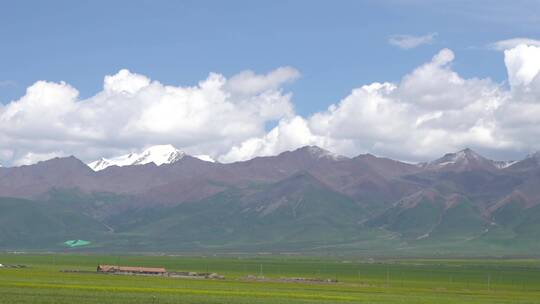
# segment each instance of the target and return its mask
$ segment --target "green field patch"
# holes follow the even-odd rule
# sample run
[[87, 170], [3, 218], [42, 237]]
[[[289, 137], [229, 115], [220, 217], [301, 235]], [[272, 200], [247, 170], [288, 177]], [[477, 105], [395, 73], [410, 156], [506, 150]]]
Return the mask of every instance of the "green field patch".
[[[334, 303], [479, 303], [540, 303], [540, 261], [535, 259], [521, 260], [444, 259], [386, 260], [372, 260], [348, 258], [292, 257], [266, 256], [258, 257], [113, 256], [107, 255], [59, 254], [54, 255], [0, 254], [0, 264], [26, 265], [26, 268], [0, 268], [0, 303], [76, 303], [81, 304], [100, 303], [197, 303], [214, 304], [233, 303], [238, 304], [257, 303], [261, 304]], [[116, 265], [163, 267], [170, 271], [216, 272], [225, 276], [226, 280], [200, 280], [172, 278], [158, 276], [112, 275], [94, 273], [96, 265], [105, 263]], [[325, 284], [321, 283], [283, 282], [279, 278], [337, 278], [338, 283]], [[247, 279], [247, 275], [263, 277], [267, 280], [255, 281]], [[75, 270], [84, 272], [62, 272], [67, 270]]]

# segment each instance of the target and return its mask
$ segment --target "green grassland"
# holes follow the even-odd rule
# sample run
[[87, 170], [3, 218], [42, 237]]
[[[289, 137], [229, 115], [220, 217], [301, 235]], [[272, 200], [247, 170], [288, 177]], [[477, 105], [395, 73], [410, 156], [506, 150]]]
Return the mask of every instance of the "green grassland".
[[[540, 260], [483, 259], [453, 260], [433, 259], [377, 260], [346, 258], [286, 257], [273, 256], [237, 257], [128, 256], [63, 254], [47, 255], [1, 254], [0, 264], [25, 264], [27, 268], [0, 268], [0, 303], [231, 303], [540, 303]], [[226, 276], [226, 280], [209, 280], [138, 276], [93, 274], [98, 263], [138, 266], [160, 266], [172, 271], [216, 272]], [[339, 283], [287, 283], [276, 280], [283, 277], [326, 278], [337, 279]], [[250, 281], [244, 278], [248, 275], [264, 276], [268, 281]], [[90, 273], [60, 272], [62, 270], [84, 270]]]

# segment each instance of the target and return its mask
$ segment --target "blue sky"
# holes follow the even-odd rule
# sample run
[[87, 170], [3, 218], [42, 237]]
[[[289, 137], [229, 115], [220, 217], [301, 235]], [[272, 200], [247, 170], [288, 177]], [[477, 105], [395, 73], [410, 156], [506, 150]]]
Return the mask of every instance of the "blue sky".
[[[469, 147], [496, 159], [519, 158], [540, 149], [537, 139], [540, 134], [540, 82], [540, 49], [540, 0], [493, 1], [423, 1], [419, 0], [349, 1], [6, 1], [0, 1], [0, 164], [14, 165], [30, 163], [56, 156], [75, 155], [86, 161], [141, 150], [153, 144], [172, 144], [193, 154], [204, 154], [223, 161], [241, 160], [260, 155], [269, 155], [308, 144], [315, 144], [336, 152], [351, 156], [367, 152], [409, 161], [426, 161], [446, 152]], [[150, 85], [152, 80], [159, 81], [158, 87]]]
[[[0, 101], [6, 103], [23, 95], [26, 88], [37, 80], [66, 81], [78, 89], [84, 98], [101, 90], [103, 76], [125, 68], [168, 84], [193, 85], [213, 70], [228, 76], [248, 68], [261, 73], [286, 65], [296, 67], [303, 76], [291, 86], [297, 111], [305, 115], [321, 110], [343, 98], [355, 86], [376, 81], [397, 80], [414, 67], [425, 61], [441, 48], [450, 47], [457, 55], [454, 69], [465, 76], [490, 77], [498, 81], [504, 81], [506, 71], [501, 63], [503, 55], [483, 48], [488, 43], [514, 37], [540, 37], [539, 17], [540, 5], [538, 1], [420, 1], [1, 1], [0, 6], [0, 80], [5, 84], [0, 87]], [[423, 35], [437, 32], [434, 43], [409, 50], [402, 50], [388, 44], [388, 37], [397, 34]]]

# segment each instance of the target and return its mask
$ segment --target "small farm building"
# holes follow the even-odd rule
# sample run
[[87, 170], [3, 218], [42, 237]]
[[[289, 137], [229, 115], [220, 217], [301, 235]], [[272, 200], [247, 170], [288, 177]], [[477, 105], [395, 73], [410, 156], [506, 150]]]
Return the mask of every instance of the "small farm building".
[[112, 265], [97, 265], [97, 272], [106, 273], [130, 274], [136, 274], [159, 275], [163, 275], [167, 273], [166, 268], [160, 268], [138, 267], [118, 266]]

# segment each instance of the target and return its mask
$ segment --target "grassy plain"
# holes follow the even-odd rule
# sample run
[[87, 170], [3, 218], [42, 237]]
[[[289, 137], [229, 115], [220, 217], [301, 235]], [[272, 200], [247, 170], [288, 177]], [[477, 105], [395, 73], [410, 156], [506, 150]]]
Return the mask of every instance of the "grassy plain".
[[[373, 260], [353, 258], [282, 257], [272, 256], [246, 257], [213, 257], [94, 255], [70, 254], [31, 255], [23, 254], [0, 254], [0, 264], [23, 264], [29, 267], [20, 269], [0, 268], [0, 303], [232, 303], [419, 303], [540, 303], [540, 260], [528, 259], [429, 259]], [[140, 266], [160, 266], [172, 271], [216, 272], [226, 276], [225, 280], [204, 280], [138, 276], [108, 275], [92, 273], [98, 263]], [[283, 277], [325, 278], [338, 279], [338, 283], [327, 284], [313, 283], [288, 283], [277, 281]], [[268, 281], [251, 281], [244, 279], [248, 275], [264, 276]], [[90, 273], [68, 273], [59, 270], [84, 270]]]

